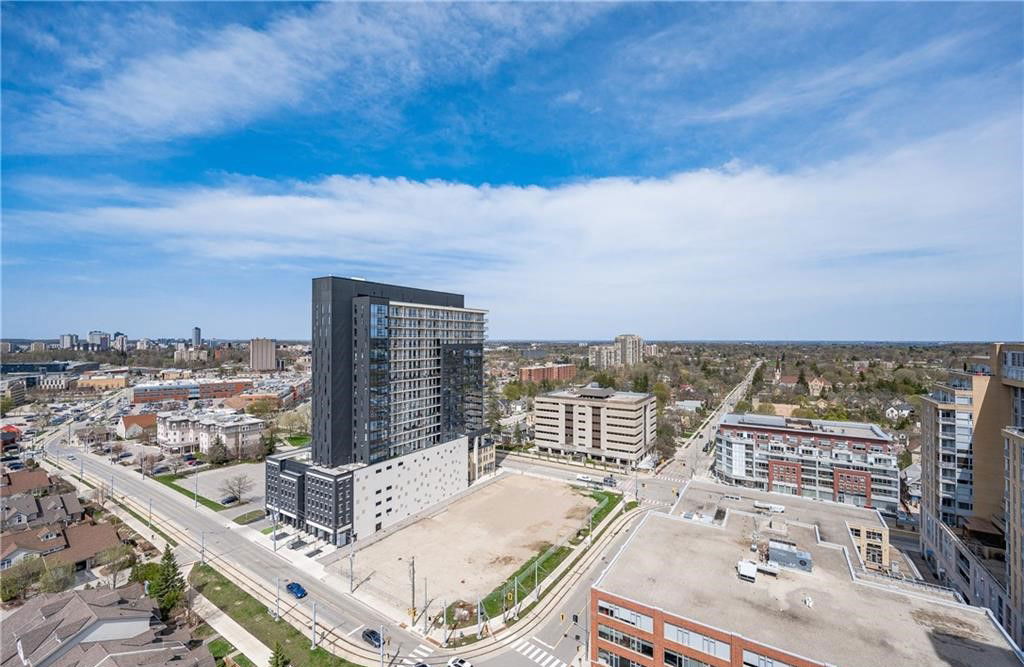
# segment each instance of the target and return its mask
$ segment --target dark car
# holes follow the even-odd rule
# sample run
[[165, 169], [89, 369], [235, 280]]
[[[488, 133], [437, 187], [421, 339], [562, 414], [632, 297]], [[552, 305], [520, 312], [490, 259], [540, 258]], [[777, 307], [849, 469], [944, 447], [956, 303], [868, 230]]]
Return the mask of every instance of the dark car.
[[382, 644], [382, 639], [380, 634], [377, 630], [371, 629], [367, 629], [362, 632], [362, 639], [375, 648], [380, 648]]
[[233, 495], [229, 495], [220, 499], [219, 502], [222, 505], [227, 505], [238, 501], [237, 497]]
[[286, 587], [288, 591], [298, 599], [304, 598], [307, 594], [307, 592], [302, 585], [297, 582], [290, 582]]

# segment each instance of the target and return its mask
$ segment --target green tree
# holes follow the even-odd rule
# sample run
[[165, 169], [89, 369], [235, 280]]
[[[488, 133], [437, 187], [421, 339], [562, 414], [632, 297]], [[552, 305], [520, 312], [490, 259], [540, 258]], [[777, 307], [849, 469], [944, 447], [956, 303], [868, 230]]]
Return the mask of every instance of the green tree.
[[522, 398], [524, 389], [523, 385], [519, 381], [514, 381], [506, 384], [502, 389], [503, 396], [510, 401], [517, 401]]
[[652, 392], [655, 396], [657, 400], [658, 411], [662, 411], [670, 398], [671, 393], [669, 388], [664, 382], [656, 382], [653, 387]]
[[246, 413], [259, 417], [263, 417], [274, 411], [274, 406], [270, 399], [259, 399], [251, 402], [245, 409]]
[[6, 569], [0, 572], [0, 600], [6, 602], [19, 596], [38, 581], [44, 569], [43, 559], [37, 557], [23, 559]]
[[655, 445], [656, 451], [661, 459], [667, 459], [674, 456], [676, 448], [675, 438], [676, 434], [676, 430], [674, 424], [666, 420], [660, 422], [657, 427]]
[[279, 642], [276, 642], [269, 663], [269, 667], [287, 667], [291, 663], [285, 654]]
[[615, 389], [617, 388], [617, 382], [614, 376], [606, 371], [601, 371], [594, 376], [593, 381], [597, 383], [600, 387]]
[[160, 563], [156, 562], [149, 562], [145, 563], [136, 563], [132, 568], [129, 577], [129, 583], [140, 583], [149, 582], [151, 588], [153, 586], [160, 572]]
[[775, 407], [772, 403], [768, 402], [761, 402], [756, 409], [756, 414], [769, 415], [775, 415], [776, 413]]
[[750, 401], [744, 399], [739, 401], [734, 408], [734, 412], [742, 414], [751, 412], [754, 409]]
[[223, 464], [228, 461], [228, 451], [221, 436], [218, 435], [210, 446], [207, 453], [207, 457], [210, 462], [215, 465]]
[[74, 581], [74, 565], [62, 563], [57, 564], [48, 566], [39, 579], [39, 584], [42, 591], [46, 593], [57, 593], [63, 591], [72, 585]]
[[488, 426], [492, 433], [497, 433], [500, 429], [500, 424], [501, 414], [497, 397], [492, 394], [488, 399], [486, 415], [485, 419]]
[[513, 440], [517, 445], [521, 445], [523, 441], [523, 433], [520, 425], [517, 421], [513, 433]]
[[801, 369], [798, 377], [797, 384], [798, 386], [803, 388], [804, 391], [809, 391], [809, 386], [808, 382], [806, 378], [805, 371]]
[[159, 570], [150, 588], [150, 594], [160, 605], [161, 609], [167, 610], [173, 607], [184, 588], [184, 581], [175, 557], [168, 544], [163, 553], [159, 566]]
[[14, 407], [13, 400], [9, 397], [3, 396], [5, 397], [0, 397], [0, 415], [4, 416]]
[[643, 393], [647, 393], [650, 388], [650, 381], [649, 377], [646, 373], [634, 375], [632, 382], [632, 391]]

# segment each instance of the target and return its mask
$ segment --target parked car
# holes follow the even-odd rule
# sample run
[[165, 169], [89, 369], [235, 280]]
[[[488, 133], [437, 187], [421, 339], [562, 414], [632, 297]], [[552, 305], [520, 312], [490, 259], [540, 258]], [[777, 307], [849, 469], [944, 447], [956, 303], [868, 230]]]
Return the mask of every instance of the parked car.
[[382, 644], [382, 639], [380, 633], [374, 629], [365, 629], [362, 633], [362, 639], [375, 648], [380, 648]]
[[472, 667], [472, 664], [468, 661], [460, 657], [452, 657], [447, 664], [448, 667]]
[[222, 505], [227, 505], [238, 501], [237, 497], [233, 495], [229, 495], [220, 499], [219, 502]]
[[298, 599], [304, 598], [308, 594], [302, 585], [297, 582], [291, 582], [285, 587], [289, 592]]
[[120, 459], [130, 458], [133, 455], [129, 452], [123, 452], [119, 454], [117, 458]]

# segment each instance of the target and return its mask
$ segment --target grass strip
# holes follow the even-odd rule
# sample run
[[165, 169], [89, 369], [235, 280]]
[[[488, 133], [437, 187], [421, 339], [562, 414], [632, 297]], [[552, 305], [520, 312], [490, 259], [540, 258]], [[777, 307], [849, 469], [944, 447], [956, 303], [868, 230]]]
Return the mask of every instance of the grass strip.
[[227, 507], [203, 496], [199, 495], [176, 484], [177, 480], [184, 478], [184, 475], [178, 474], [168, 474], [152, 477], [157, 481], [181, 493], [191, 499], [196, 500], [206, 507], [215, 511], [221, 511], [228, 508]]
[[239, 653], [231, 656], [231, 660], [241, 667], [256, 667], [255, 663], [253, 663], [246, 655]]
[[221, 661], [223, 658], [236, 650], [234, 646], [224, 638], [217, 638], [209, 642], [207, 646], [214, 658]]
[[238, 516], [233, 519], [236, 524], [245, 525], [255, 522], [265, 517], [265, 510], [254, 510]]
[[322, 648], [310, 650], [310, 640], [284, 620], [274, 620], [265, 605], [261, 603], [208, 565], [200, 564], [193, 567], [189, 580], [198, 591], [268, 647], [280, 644], [292, 667], [347, 667], [355, 664], [329, 653]]

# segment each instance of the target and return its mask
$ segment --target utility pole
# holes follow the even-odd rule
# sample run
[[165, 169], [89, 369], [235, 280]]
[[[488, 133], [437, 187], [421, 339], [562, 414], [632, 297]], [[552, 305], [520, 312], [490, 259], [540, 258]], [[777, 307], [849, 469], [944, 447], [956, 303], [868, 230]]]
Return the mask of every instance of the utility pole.
[[198, 496], [199, 498], [198, 489], [198, 471], [194, 472], [195, 478], [194, 506], [196, 508], [198, 508]]
[[415, 593], [415, 557], [411, 556], [409, 564], [410, 590], [411, 594], [411, 600], [410, 613], [412, 616], [412, 620], [414, 623], [416, 610]]
[[380, 629], [379, 637], [380, 643], [379, 651], [380, 667], [384, 667], [384, 626], [381, 624]]
[[148, 507], [148, 522], [149, 528], [152, 532], [152, 498], [149, 498]]
[[311, 649], [315, 649], [317, 646], [317, 603], [315, 599], [312, 604], [312, 640]]
[[274, 618], [276, 620], [278, 620], [280, 615], [279, 613], [280, 605], [280, 576], [275, 577], [276, 585], [276, 596]]
[[422, 613], [423, 618], [424, 634], [426, 634], [427, 628], [427, 615], [429, 600], [427, 593], [427, 580], [424, 576], [424, 587], [423, 598], [424, 604], [423, 615]]
[[273, 547], [275, 553], [277, 551], [278, 543], [278, 513], [276, 509], [273, 515], [274, 519], [274, 527], [272, 535]]
[[354, 592], [354, 559], [355, 553], [353, 547], [348, 554], [349, 566], [349, 574], [350, 594]]

